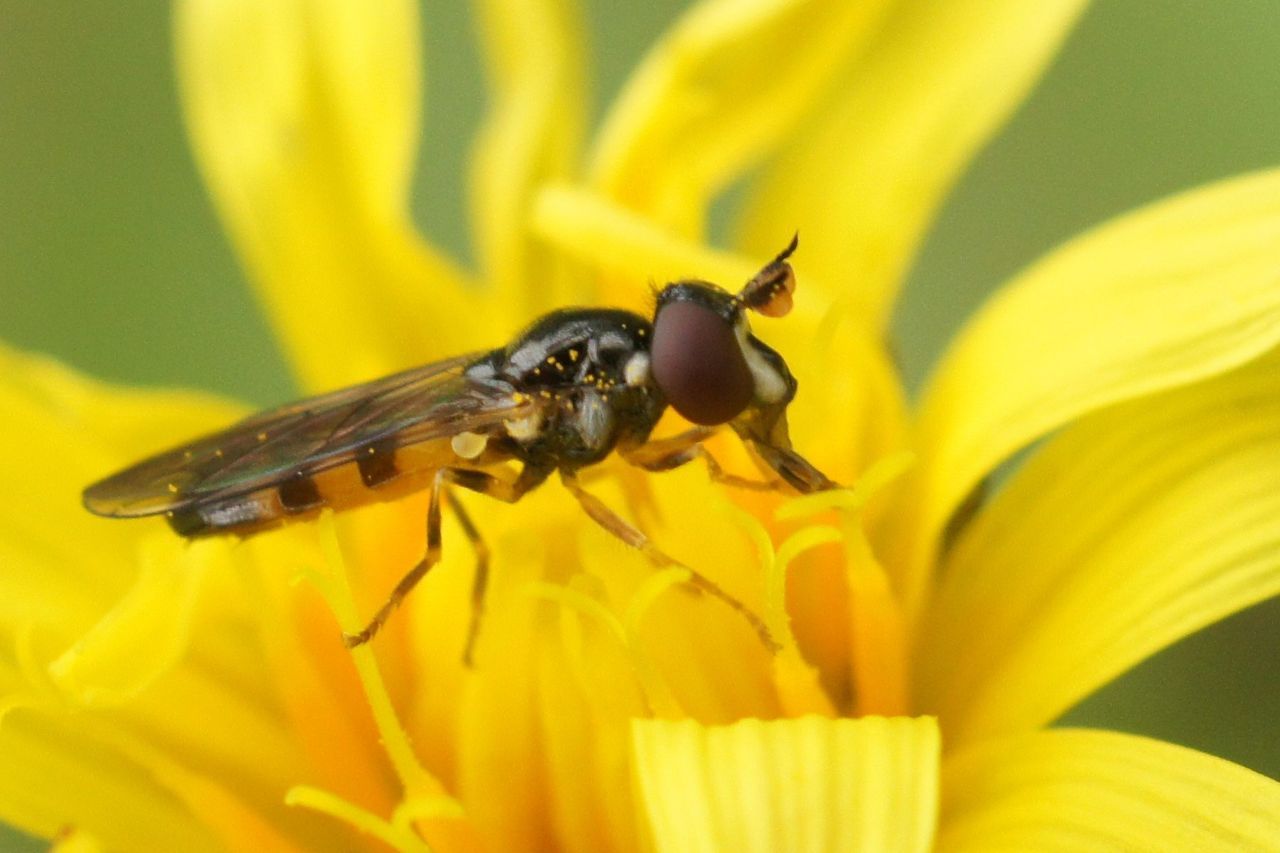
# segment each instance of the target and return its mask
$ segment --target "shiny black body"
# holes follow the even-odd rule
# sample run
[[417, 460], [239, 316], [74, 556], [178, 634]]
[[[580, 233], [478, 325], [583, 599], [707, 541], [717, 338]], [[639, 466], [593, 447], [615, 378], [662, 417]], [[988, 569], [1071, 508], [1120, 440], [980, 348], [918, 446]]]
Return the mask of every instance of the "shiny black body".
[[627, 368], [638, 355], [646, 364], [653, 331], [651, 322], [638, 314], [618, 309], [561, 309], [542, 316], [505, 348], [493, 350], [467, 367], [463, 374], [474, 383], [498, 385], [508, 391], [551, 401], [523, 441], [510, 435], [505, 445], [525, 464], [548, 471], [562, 468], [572, 470], [598, 462], [616, 448], [643, 444], [668, 405], [659, 389], [650, 382], [628, 382]]

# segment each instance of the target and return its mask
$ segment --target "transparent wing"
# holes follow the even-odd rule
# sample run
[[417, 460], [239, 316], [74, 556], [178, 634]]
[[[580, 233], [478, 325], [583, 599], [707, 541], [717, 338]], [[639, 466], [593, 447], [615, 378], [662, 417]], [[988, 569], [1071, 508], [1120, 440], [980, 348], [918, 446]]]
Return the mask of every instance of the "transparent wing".
[[466, 431], [488, 434], [498, 430], [503, 420], [524, 417], [538, 407], [539, 401], [514, 394], [506, 385], [475, 382], [463, 375], [466, 367], [484, 355], [477, 353], [430, 364], [381, 379], [290, 404], [252, 416], [228, 428], [151, 457], [85, 489], [84, 504], [93, 513], [117, 517], [149, 515], [236, 496], [353, 461], [357, 454], [375, 446], [381, 452]]

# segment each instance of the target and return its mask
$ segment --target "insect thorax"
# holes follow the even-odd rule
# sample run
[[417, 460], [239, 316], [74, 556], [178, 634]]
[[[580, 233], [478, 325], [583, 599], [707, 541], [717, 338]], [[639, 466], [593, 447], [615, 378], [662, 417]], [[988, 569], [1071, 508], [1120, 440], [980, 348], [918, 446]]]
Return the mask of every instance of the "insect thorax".
[[468, 376], [484, 381], [500, 381], [510, 385], [514, 392], [547, 401], [540, 414], [507, 422], [506, 426], [517, 455], [527, 462], [542, 466], [576, 468], [602, 460], [620, 443], [644, 441], [662, 413], [665, 403], [648, 376], [648, 350], [653, 328], [648, 320], [631, 312], [609, 309], [563, 309], [541, 317], [505, 349], [496, 350], [467, 370]]

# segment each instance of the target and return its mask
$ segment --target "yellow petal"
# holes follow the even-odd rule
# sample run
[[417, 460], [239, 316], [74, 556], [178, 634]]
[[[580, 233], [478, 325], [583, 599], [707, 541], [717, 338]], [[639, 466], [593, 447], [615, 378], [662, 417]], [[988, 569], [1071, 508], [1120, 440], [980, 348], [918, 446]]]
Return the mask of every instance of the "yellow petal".
[[[593, 153], [590, 173], [593, 184], [607, 195], [646, 214], [685, 237], [699, 238], [710, 197], [778, 142], [815, 99], [880, 18], [885, 2], [846, 3], [841, 0], [713, 0], [694, 6], [654, 48], [632, 76], [606, 118]], [[785, 240], [795, 226], [785, 226], [771, 241]]]
[[533, 240], [526, 226], [534, 189], [544, 181], [567, 178], [580, 149], [586, 110], [582, 44], [584, 27], [575, 0], [541, 0], [537, 2], [513, 3], [489, 0], [476, 4], [481, 41], [488, 63], [492, 104], [475, 145], [470, 164], [472, 227], [480, 264], [499, 301], [521, 317], [532, 317], [559, 305], [584, 303], [588, 295], [557, 286], [555, 256]]
[[[746, 715], [773, 715], [779, 708], [769, 676], [771, 659], [744, 619], [711, 596], [696, 595], [594, 524], [562, 489], [550, 483], [511, 507], [490, 512], [483, 533], [494, 548], [494, 575], [475, 668], [463, 682], [457, 748], [461, 798], [492, 849], [569, 850], [630, 849], [635, 846], [636, 814], [627, 778], [630, 719], [652, 713], [726, 721]], [[690, 524], [689, 518], [715, 519], [723, 500], [702, 469], [692, 467], [649, 478], [666, 521], [647, 528], [663, 549], [703, 571], [758, 613], [761, 579], [743, 538], [732, 524]], [[610, 507], [629, 515], [614, 478], [604, 477], [592, 480], [590, 488]], [[435, 737], [424, 731], [415, 740]]]
[[145, 770], [91, 736], [86, 736], [74, 719], [49, 720], [32, 712], [17, 711], [5, 718], [0, 728], [0, 751], [4, 756], [5, 773], [0, 774], [0, 819], [33, 835], [50, 838], [70, 825], [89, 830], [110, 850], [220, 850], [213, 835], [192, 816], [183, 803], [157, 785]]
[[406, 0], [372, 3], [344, 0], [273, 3], [184, 0], [176, 10], [176, 38], [183, 103], [196, 156], [227, 227], [284, 340], [287, 351], [307, 387], [329, 387], [475, 346], [456, 319], [473, 306], [456, 272], [413, 234], [406, 210], [410, 171], [417, 140], [421, 80], [416, 5]]
[[1280, 393], [1280, 350], [1222, 376], [1109, 409], [1084, 419], [1048, 443], [1014, 477], [956, 545], [930, 615], [921, 624], [919, 692], [921, 707], [940, 714], [950, 742], [1045, 725], [1087, 694], [1147, 656], [1195, 630], [1280, 591]]
[[70, 829], [59, 832], [58, 836], [54, 838], [51, 847], [51, 853], [100, 853], [103, 849], [98, 839], [88, 832], [78, 829]]
[[[503, 549], [502, 573], [496, 573], [487, 599], [485, 624], [477, 655], [478, 666], [455, 701], [461, 702], [457, 749], [459, 753], [458, 790], [467, 812], [472, 816], [488, 849], [556, 850], [554, 802], [557, 792], [546, 784], [548, 769], [541, 724], [540, 679], [547, 675], [540, 662], [558, 635], [549, 625], [555, 609], [523, 592], [524, 586], [541, 579], [543, 548], [552, 549], [550, 564], [557, 574], [571, 570], [571, 533], [563, 527], [541, 525], [519, 537], [517, 548]], [[526, 497], [522, 502], [546, 507], [546, 489]]]
[[696, 853], [700, 851], [806, 851], [871, 850], [920, 851], [931, 849], [936, 820], [939, 748], [938, 730], [932, 718], [891, 718], [833, 719], [809, 717], [775, 721], [745, 720], [729, 726], [707, 727], [692, 721], [637, 720], [633, 727], [635, 766], [644, 808], [657, 850]]
[[42, 639], [66, 645], [91, 627], [134, 583], [139, 537], [158, 533], [165, 526], [158, 520], [124, 523], [92, 517], [80, 504], [80, 492], [88, 484], [146, 453], [235, 417], [242, 409], [208, 395], [118, 389], [83, 377], [49, 359], [0, 348], [0, 440], [16, 450], [0, 457], [0, 512], [6, 520], [0, 531], [0, 555], [6, 570], [0, 573], [0, 634], [12, 636], [15, 630], [35, 629]]
[[255, 565], [253, 571], [241, 571], [246, 578], [244, 594], [259, 604], [253, 615], [261, 676], [276, 686], [282, 720], [307, 759], [308, 774], [290, 779], [291, 784], [279, 791], [280, 798], [298, 782], [310, 782], [378, 814], [389, 815], [403, 791], [386, 747], [380, 740], [380, 732], [351, 656], [342, 647], [339, 624], [311, 584], [297, 581], [305, 570], [315, 571], [326, 565], [318, 545], [318, 530], [283, 530], [259, 535], [246, 544], [241, 560]]
[[883, 328], [907, 268], [939, 204], [962, 169], [1023, 98], [1047, 64], [1085, 4], [1080, 0], [1027, 3], [1017, 0], [971, 4], [908, 0], [896, 4], [869, 44], [841, 74], [838, 85], [760, 179], [753, 192], [741, 228], [743, 244], [758, 254], [776, 242], [779, 235], [800, 229], [807, 267], [822, 281], [843, 293], [872, 328]]
[[[595, 192], [562, 184], [545, 187], [539, 192], [532, 214], [532, 229], [561, 252], [607, 275], [600, 299], [648, 313], [652, 306], [648, 286], [688, 277], [717, 282], [729, 290], [742, 286], [781, 246], [757, 261], [714, 249], [681, 236], [646, 217], [628, 209]], [[808, 304], [807, 300], [796, 305], [799, 310]]]
[[132, 589], [104, 615], [102, 619], [50, 664], [49, 671], [58, 687], [84, 705], [122, 704], [136, 697], [180, 660], [187, 648], [193, 614], [202, 579], [213, 560], [222, 555], [223, 542], [201, 542], [188, 549], [172, 534], [159, 534], [140, 543], [141, 570]]
[[[1280, 171], [1271, 171], [1212, 185], [1157, 204], [1090, 232], [1039, 262], [999, 293], [969, 324], [942, 361], [922, 401], [919, 429], [923, 491], [916, 542], [931, 548], [951, 513], [983, 476], [1017, 450], [1072, 419], [1107, 405], [1219, 373], [1269, 350], [1280, 337], [1280, 261], [1275, 248], [1280, 242]], [[927, 553], [915, 560], [915, 571], [926, 572]], [[911, 582], [918, 589], [923, 577], [919, 573]]]
[[[20, 793], [0, 795], [0, 817], [49, 834], [68, 821], [108, 840], [120, 838], [106, 824], [145, 824], [154, 817], [179, 837], [201, 819], [215, 835], [278, 820], [286, 813], [281, 794], [309, 770], [277, 707], [277, 685], [268, 678], [252, 634], [243, 630], [252, 607], [221, 541], [186, 546], [158, 520], [119, 521], [93, 517], [78, 504], [81, 487], [138, 456], [232, 417], [239, 409], [206, 396], [118, 390], [89, 380], [47, 360], [0, 350], [0, 404], [7, 415], [0, 423], [0, 438], [24, 450], [0, 458], [6, 521], [0, 532], [0, 707], [9, 711], [0, 727], [7, 776]], [[148, 846], [110, 841], [112, 849]], [[119, 796], [102, 793], [119, 784]], [[155, 837], [151, 849], [167, 848]]]
[[942, 811], [937, 848], [941, 851], [1061, 851], [1104, 850], [1273, 851], [1280, 836], [1280, 783], [1219, 758], [1171, 744], [1130, 735], [1086, 730], [1060, 730], [1032, 733], [977, 745], [945, 761], [942, 773]]

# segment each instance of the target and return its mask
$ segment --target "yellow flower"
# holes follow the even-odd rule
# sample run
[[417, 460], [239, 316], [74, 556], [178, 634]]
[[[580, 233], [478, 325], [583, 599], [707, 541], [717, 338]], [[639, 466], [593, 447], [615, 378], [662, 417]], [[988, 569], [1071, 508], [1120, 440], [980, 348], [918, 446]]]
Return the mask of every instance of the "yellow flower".
[[[547, 486], [516, 505], [482, 507], [495, 573], [475, 670], [461, 666], [471, 559], [455, 521], [445, 524], [446, 557], [373, 645], [345, 652], [339, 629], [356, 627], [422, 549], [422, 497], [233, 542], [181, 543], [158, 522], [115, 523], [84, 515], [74, 498], [86, 482], [168, 442], [232, 420], [244, 409], [208, 397], [104, 387], [38, 358], [5, 351], [0, 392], [9, 447], [57, 446], [59, 465], [40, 452], [6, 454], [1, 471], [12, 506], [0, 532], [0, 755], [0, 819], [78, 849], [180, 849], [633, 850], [1265, 848], [1280, 835], [1280, 784], [1213, 756], [1125, 734], [1046, 728], [1077, 701], [1163, 646], [1280, 590], [1280, 171], [1251, 175], [1177, 197], [1079, 236], [1006, 285], [950, 347], [915, 412], [909, 414], [882, 340], [887, 314], [922, 232], [957, 173], [1029, 88], [1079, 11], [1080, 2], [706, 2], [695, 7], [650, 51], [581, 154], [585, 118], [577, 8], [552, 1], [479, 5], [493, 100], [471, 172], [478, 282], [417, 238], [405, 214], [421, 82], [416, 16], [409, 2], [185, 0], [176, 14], [180, 77], [195, 150], [220, 210], [306, 388], [315, 391], [503, 340], [534, 314], [571, 301], [643, 307], [648, 281], [693, 274], [733, 286], [800, 229], [796, 314], [759, 330], [786, 355], [803, 388], [791, 411], [794, 443], [848, 489], [791, 500], [726, 491], [695, 469], [642, 478], [609, 464], [592, 488], [639, 519], [659, 543], [763, 614], [784, 648], [770, 656], [740, 617], [713, 601], [682, 594], [680, 570], [657, 571], [592, 525], [562, 490]], [[732, 249], [707, 246], [707, 206], [733, 181], [755, 169]], [[1027, 447], [1030, 458], [982, 501], [982, 483]], [[727, 441], [715, 450], [743, 471], [748, 460]]]

